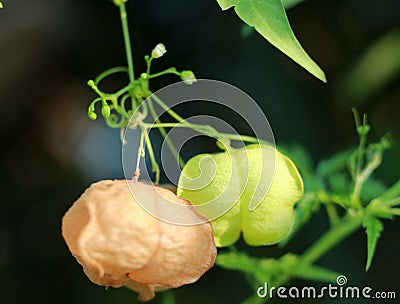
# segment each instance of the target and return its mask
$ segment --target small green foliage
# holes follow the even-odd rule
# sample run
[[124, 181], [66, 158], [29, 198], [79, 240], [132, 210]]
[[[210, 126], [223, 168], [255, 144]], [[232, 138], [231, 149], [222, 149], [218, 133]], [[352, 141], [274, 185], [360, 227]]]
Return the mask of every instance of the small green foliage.
[[378, 239], [379, 239], [380, 235], [383, 230], [383, 226], [380, 220], [377, 219], [371, 216], [368, 216], [364, 218], [363, 222], [363, 226], [366, 230], [367, 238], [367, 250], [368, 252], [367, 257], [367, 261], [365, 271], [366, 269], [367, 272], [371, 265], [372, 259], [374, 255]]
[[400, 180], [393, 185], [383, 194], [378, 198], [382, 201], [389, 202], [399, 197], [400, 197]]
[[362, 189], [360, 196], [362, 200], [368, 202], [374, 199], [384, 193], [387, 189], [388, 188], [384, 182], [372, 176], [366, 180]]
[[316, 170], [316, 174], [321, 178], [326, 178], [344, 170], [346, 168], [351, 151], [350, 150], [346, 150], [335, 154], [329, 158], [321, 160], [318, 164]]
[[[149, 81], [153, 78], [168, 74], [178, 75], [183, 78], [185, 83], [192, 84], [197, 81], [192, 71], [187, 71], [179, 72], [174, 68], [170, 68], [154, 74], [150, 73], [152, 59], [161, 57], [166, 51], [165, 46], [159, 43], [152, 52], [152, 56], [146, 55], [145, 60], [147, 67], [147, 72], [141, 74], [139, 78], [131, 81], [124, 87], [112, 93], [108, 93], [101, 90], [101, 83], [109, 77], [119, 74], [129, 75], [129, 68], [125, 67], [114, 67], [107, 70], [98, 75], [94, 80], [88, 80], [87, 85], [99, 96], [93, 100], [88, 109], [88, 116], [91, 120], [95, 120], [97, 116], [95, 108], [95, 104], [101, 101], [101, 115], [105, 118], [107, 125], [113, 128], [126, 128], [132, 115], [152, 93], [149, 88]], [[141, 116], [142, 120], [146, 116]], [[159, 57], [154, 57], [154, 55]]]
[[[228, 252], [218, 253], [216, 264], [224, 269], [238, 271], [251, 276], [255, 281], [257, 287], [264, 282], [268, 282], [271, 286], [275, 286], [273, 282], [277, 282], [282, 275], [290, 272], [292, 277], [302, 279], [331, 283], [336, 282], [336, 278], [341, 274], [323, 267], [301, 263], [300, 258], [293, 254], [287, 254], [278, 259], [268, 258], [257, 258], [251, 257], [246, 253], [235, 250]], [[254, 281], [249, 280], [249, 284]]]
[[391, 218], [394, 216], [399, 216], [399, 209], [393, 207], [400, 205], [400, 181], [398, 181], [378, 197], [372, 200], [367, 207], [367, 211], [377, 217], [384, 218]]

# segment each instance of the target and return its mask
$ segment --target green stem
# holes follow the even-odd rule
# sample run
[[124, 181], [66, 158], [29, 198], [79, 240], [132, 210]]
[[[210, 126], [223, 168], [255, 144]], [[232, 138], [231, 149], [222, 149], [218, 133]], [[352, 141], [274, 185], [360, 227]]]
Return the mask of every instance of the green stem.
[[151, 95], [150, 97], [157, 102], [157, 104], [173, 118], [179, 122], [185, 123], [185, 122], [184, 118], [179, 115], [170, 109], [170, 107], [165, 104], [155, 93], [151, 92], [150, 91]]
[[182, 158], [174, 145], [171, 141], [167, 136], [167, 133], [164, 127], [158, 118], [158, 116], [154, 108], [154, 107], [150, 97], [148, 100], [148, 107], [151, 114], [154, 120], [155, 120], [155, 124], [151, 126], [154, 127], [154, 125], [158, 125], [159, 131], [162, 136], [166, 141], [168, 147], [173, 155], [177, 157], [178, 162], [181, 168], [183, 168], [185, 164], [184, 160]]
[[383, 205], [388, 207], [392, 207], [400, 204], [400, 197], [398, 198], [397, 198], [390, 200], [384, 202]]
[[354, 182], [354, 187], [353, 192], [351, 197], [352, 199], [352, 203], [356, 206], [360, 208], [361, 206], [360, 197], [362, 186], [364, 181], [359, 178], [362, 169], [366, 143], [367, 135], [367, 131], [361, 129], [368, 127], [367, 122], [367, 118], [364, 113], [362, 125], [359, 116], [357, 110], [353, 109], [354, 116], [356, 125], [357, 131], [359, 135], [359, 145], [357, 150], [356, 163], [355, 171], [352, 173]]
[[151, 98], [155, 100], [169, 115], [183, 125], [205, 135], [206, 135], [218, 138], [222, 138], [253, 143], [258, 143], [271, 144], [266, 141], [249, 136], [223, 133], [220, 133], [210, 126], [192, 124], [187, 121], [167, 106], [156, 94], [152, 93]]
[[127, 14], [125, 4], [123, 1], [119, 6], [120, 11], [120, 15], [122, 27], [125, 46], [126, 55], [128, 66], [128, 75], [129, 73], [130, 82], [133, 82], [135, 78], [134, 77], [134, 69], [132, 56], [132, 52], [130, 40], [128, 23], [127, 18]]
[[[148, 75], [149, 79], [155, 78], [163, 75], [170, 74], [174, 74], [179, 76], [180, 74], [181, 73], [177, 72], [175, 68], [170, 68], [168, 69], [154, 74]], [[149, 73], [149, 70], [148, 71]]]
[[[362, 225], [363, 216], [360, 212], [355, 215], [348, 215], [335, 225], [331, 228], [306, 251], [302, 255], [299, 259], [299, 262], [295, 268], [303, 267], [312, 264], [327, 252], [340, 242], [346, 238], [358, 229]], [[279, 287], [286, 283], [291, 277], [292, 273], [288, 273], [276, 281], [272, 286]]]
[[267, 142], [250, 136], [238, 135], [225, 133], [221, 133], [216, 131], [211, 127], [206, 125], [200, 125], [196, 124], [188, 123], [183, 124], [183, 122], [179, 123], [156, 123], [154, 124], [146, 124], [146, 128], [159, 128], [160, 130], [166, 128], [189, 128], [197, 131], [202, 134], [214, 137], [234, 140], [247, 142], [254, 143], [267, 143]]
[[337, 211], [336, 206], [333, 204], [327, 204], [326, 206], [326, 210], [331, 224], [332, 226], [337, 224], [340, 219], [340, 218]]
[[119, 90], [115, 93], [113, 95], [117, 97], [119, 97], [123, 94], [124, 94], [129, 91], [133, 89], [136, 84], [137, 83], [133, 82]]
[[329, 230], [316, 242], [303, 254], [301, 258], [302, 262], [306, 264], [310, 264], [314, 262], [336, 245], [344, 239], [346, 238], [358, 229], [362, 223], [363, 217], [362, 213], [359, 213], [355, 215], [348, 215]]
[[153, 57], [145, 57], [147, 67], [146, 72], [147, 75], [150, 75], [151, 63], [153, 59]]
[[363, 158], [366, 141], [366, 136], [361, 136], [359, 145], [357, 155], [356, 171], [355, 176], [357, 177], [359, 174], [361, 170], [362, 164], [362, 160]]
[[147, 130], [143, 129], [142, 129], [141, 133], [140, 142], [138, 150], [137, 160], [136, 165], [135, 172], [133, 173], [133, 177], [132, 177], [135, 182], [137, 182], [140, 176], [140, 158], [143, 157], [144, 151], [144, 143]]
[[117, 100], [118, 99], [114, 96], [109, 96], [111, 97], [106, 99], [111, 101], [113, 106], [117, 113], [118, 113], [123, 117], [127, 119], [129, 119], [129, 115], [126, 112], [124, 108], [119, 106]]
[[358, 200], [361, 194], [362, 188], [362, 187], [365, 182], [371, 175], [376, 168], [378, 168], [381, 163], [382, 159], [382, 155], [380, 153], [376, 153], [373, 159], [366, 167], [361, 173], [358, 173], [356, 179], [352, 197], [354, 201], [355, 200]]
[[165, 123], [157, 122], [157, 121], [153, 124], [147, 123], [143, 124], [149, 129], [153, 128], [164, 129], [165, 131], [165, 128], [188, 128], [196, 130], [204, 130], [200, 133], [209, 134], [220, 134], [220, 133], [210, 130], [210, 126], [188, 123]]
[[[354, 215], [349, 214], [332, 227], [299, 257], [296, 265], [290, 269], [292, 270], [284, 274], [274, 282], [271, 282], [271, 286], [278, 288], [290, 280], [293, 275], [293, 271], [302, 267], [305, 267], [313, 263], [339, 243], [357, 230], [362, 225], [363, 215], [361, 212]], [[256, 295], [253, 295], [241, 303], [252, 304], [266, 303], [270, 298], [268, 297], [264, 298], [260, 298]]]
[[115, 67], [108, 69], [105, 71], [101, 73], [95, 78], [94, 82], [96, 86], [104, 79], [109, 76], [118, 73], [123, 73], [121, 72], [127, 73], [128, 71], [126, 67], [116, 66], [118, 67]]
[[147, 149], [148, 151], [152, 167], [152, 170], [155, 174], [155, 185], [157, 185], [159, 184], [160, 174], [160, 170], [157, 162], [155, 156], [151, 142], [149, 136], [149, 132], [148, 134], [147, 129], [145, 129], [142, 131], [146, 133], [146, 141], [145, 139]]
[[239, 135], [224, 133], [218, 133], [214, 134], [216, 137], [228, 139], [233, 140], [246, 142], [250, 143], [263, 144], [272, 144], [264, 140], [255, 138], [250, 136], [243, 135]]

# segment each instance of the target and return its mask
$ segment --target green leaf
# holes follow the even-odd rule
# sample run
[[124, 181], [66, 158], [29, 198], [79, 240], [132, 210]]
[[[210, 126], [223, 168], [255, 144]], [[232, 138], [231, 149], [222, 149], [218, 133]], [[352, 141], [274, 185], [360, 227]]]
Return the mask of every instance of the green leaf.
[[[400, 205], [400, 181], [398, 181], [388, 189], [380, 196], [378, 198], [374, 199], [369, 203], [368, 208], [369, 211], [378, 216], [383, 217], [387, 215], [392, 213], [389, 211], [391, 207], [394, 207]], [[396, 215], [398, 214], [393, 214]]]
[[372, 208], [368, 208], [370, 214], [374, 216], [375, 217], [387, 219], [393, 219], [393, 216], [398, 215], [398, 210], [400, 210], [399, 208], [390, 208], [383, 206], [377, 206], [379, 207]]
[[333, 174], [327, 178], [329, 186], [329, 190], [333, 193], [341, 195], [348, 195], [351, 191], [352, 187], [352, 183], [350, 181], [348, 177], [345, 173], [336, 173], [338, 174]]
[[370, 268], [373, 256], [374, 256], [375, 251], [377, 242], [383, 229], [383, 226], [380, 220], [379, 220], [374, 217], [368, 216], [363, 221], [363, 227], [366, 228], [367, 240], [367, 255], [366, 272]]
[[371, 101], [389, 84], [395, 80], [400, 70], [400, 58], [399, 54], [400, 44], [400, 32], [398, 28], [385, 34], [376, 41], [372, 43], [370, 47], [365, 51], [364, 55], [358, 56], [357, 60], [351, 63], [346, 75], [342, 77], [336, 89], [336, 94], [341, 96], [340, 100], [349, 105], [360, 105]]
[[[302, 2], [306, 1], [304, 0], [283, 0], [282, 2], [286, 10], [291, 9], [291, 8], [296, 6]], [[254, 28], [246, 24], [243, 24], [243, 26], [241, 29], [241, 36], [245, 38], [247, 37], [254, 32]]]
[[217, 0], [221, 8], [224, 10], [234, 7], [237, 14], [244, 22], [251, 26], [273, 45], [276, 47], [313, 75], [324, 82], [326, 82], [326, 78], [324, 73], [320, 67], [312, 60], [303, 48], [295, 36], [288, 21], [284, 7], [281, 0]]
[[387, 186], [381, 181], [372, 177], [370, 177], [364, 182], [363, 187], [361, 193], [361, 197], [363, 201], [369, 201], [379, 196], [387, 190]]
[[382, 201], [388, 201], [393, 199], [400, 195], [400, 180], [393, 185], [382, 195], [378, 198]]
[[341, 152], [337, 153], [330, 157], [319, 162], [319, 163], [316, 170], [317, 175], [324, 178], [331, 175], [346, 168], [347, 163], [348, 159], [351, 155], [352, 151], [346, 150]]
[[398, 216], [400, 216], [400, 208], [391, 208], [390, 210], [391, 214]]

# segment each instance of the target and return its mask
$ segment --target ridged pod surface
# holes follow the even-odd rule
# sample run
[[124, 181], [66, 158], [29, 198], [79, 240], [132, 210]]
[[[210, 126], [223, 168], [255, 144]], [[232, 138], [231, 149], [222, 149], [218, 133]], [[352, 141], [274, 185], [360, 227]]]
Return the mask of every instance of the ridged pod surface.
[[[178, 196], [191, 201], [197, 207], [200, 212], [210, 218], [209, 214], [217, 214], [219, 210], [228, 210], [217, 218], [212, 218], [213, 231], [217, 247], [222, 247], [231, 245], [237, 241], [242, 233], [246, 243], [255, 246], [275, 244], [284, 239], [290, 232], [294, 223], [294, 205], [303, 196], [303, 183], [297, 168], [289, 158], [271, 146], [265, 145], [250, 145], [240, 149], [232, 149], [222, 153], [198, 155], [189, 160], [182, 172], [177, 192]], [[253, 211], [249, 202], [257, 206]]]
[[[90, 186], [65, 214], [62, 221], [62, 234], [72, 254], [83, 267], [84, 272], [92, 282], [104, 286], [120, 287], [124, 285], [140, 293], [139, 299], [146, 301], [154, 298], [154, 292], [169, 288], [174, 288], [197, 281], [215, 263], [216, 251], [211, 225], [208, 221], [199, 225], [187, 226], [177, 225], [164, 222], [147, 213], [135, 200], [128, 185], [133, 181], [119, 180], [103, 180]], [[175, 203], [189, 205], [191, 203], [179, 198], [169, 190], [141, 183], [136, 183], [131, 189], [145, 193], [149, 203], [157, 205], [160, 201], [160, 194], [165, 198]], [[202, 216], [193, 208], [198, 217]]]

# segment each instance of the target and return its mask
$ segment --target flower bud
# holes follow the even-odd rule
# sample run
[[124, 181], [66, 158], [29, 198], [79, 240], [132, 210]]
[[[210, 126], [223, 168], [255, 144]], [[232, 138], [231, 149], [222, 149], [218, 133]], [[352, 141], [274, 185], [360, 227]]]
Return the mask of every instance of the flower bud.
[[89, 109], [88, 114], [89, 119], [94, 120], [98, 119], [97, 118], [97, 114], [93, 111], [90, 111]]
[[191, 85], [198, 81], [197, 80], [193, 72], [191, 71], [182, 71], [180, 74], [181, 79], [185, 84], [190, 85]]
[[88, 86], [93, 89], [95, 86], [95, 84], [93, 80], [89, 80], [87, 83]]
[[111, 111], [110, 107], [107, 103], [107, 102], [103, 100], [102, 105], [101, 111], [103, 116], [104, 117], [106, 118], [110, 116]]
[[151, 54], [152, 58], [159, 58], [163, 56], [167, 51], [164, 45], [165, 44], [160, 43], [159, 44], [158, 43], [154, 49], [153, 49]]

